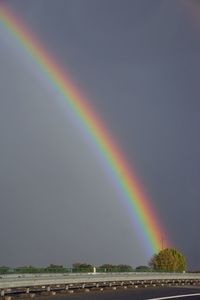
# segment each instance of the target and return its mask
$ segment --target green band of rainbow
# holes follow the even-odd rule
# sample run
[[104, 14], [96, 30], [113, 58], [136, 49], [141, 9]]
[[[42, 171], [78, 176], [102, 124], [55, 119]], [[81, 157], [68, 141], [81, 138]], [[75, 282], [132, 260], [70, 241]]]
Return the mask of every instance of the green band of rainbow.
[[116, 145], [102, 123], [102, 122], [97, 116], [92, 108], [84, 98], [68, 77], [56, 63], [54, 59], [50, 56], [37, 39], [27, 29], [6, 6], [0, 5], [0, 21], [9, 32], [16, 39], [23, 49], [31, 55], [35, 62], [46, 75], [50, 83], [54, 85], [59, 91], [62, 96], [65, 100], [68, 106], [73, 112], [75, 117], [79, 119], [84, 128], [88, 133], [103, 157], [105, 162], [112, 171], [116, 179], [116, 181], [130, 210], [133, 218], [138, 220], [138, 224], [142, 232], [143, 237], [148, 243], [151, 252], [153, 253], [159, 251], [162, 246], [162, 237], [165, 236], [165, 245], [168, 246], [165, 235], [149, 202], [146, 198], [142, 189], [136, 177], [130, 169], [127, 163], [120, 152], [119, 148]]

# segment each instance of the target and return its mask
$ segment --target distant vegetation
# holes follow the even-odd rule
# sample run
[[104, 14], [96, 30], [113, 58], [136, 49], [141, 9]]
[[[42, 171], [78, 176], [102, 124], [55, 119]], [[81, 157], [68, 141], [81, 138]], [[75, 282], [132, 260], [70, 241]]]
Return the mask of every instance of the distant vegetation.
[[134, 270], [131, 266], [127, 265], [122, 265], [124, 264], [118, 265], [106, 264], [102, 264], [104, 265], [99, 266], [98, 271], [101, 272], [133, 272]]
[[5, 267], [5, 266], [0, 267], [0, 274], [9, 274], [13, 273], [18, 274], [35, 273], [64, 273], [71, 272], [71, 270], [60, 265], [56, 265], [52, 264], [50, 266], [42, 268], [39, 268], [31, 266], [25, 266], [14, 268]]
[[10, 272], [10, 268], [5, 266], [1, 266], [0, 269], [0, 274], [6, 274]]
[[[182, 272], [186, 270], [186, 264], [185, 257], [179, 252], [175, 249], [166, 248], [153, 256], [148, 266], [142, 266], [144, 265], [139, 266], [134, 269], [130, 265], [122, 264], [117, 265], [109, 264], [105, 264], [95, 267], [96, 272], [152, 272]], [[77, 262], [73, 264], [71, 268], [68, 268], [61, 265], [50, 264], [49, 266], [41, 268], [36, 267], [32, 266], [26, 266], [14, 268], [10, 268], [6, 266], [0, 267], [0, 274], [15, 274], [38, 273], [71, 273], [69, 272], [78, 273], [92, 273], [94, 270], [94, 266], [90, 264]]]
[[85, 272], [93, 272], [93, 266], [91, 264], [81, 263], [74, 263], [72, 267], [72, 272], [80, 273]]
[[166, 248], [153, 256], [149, 264], [151, 268], [155, 271], [172, 272], [184, 272], [186, 269], [186, 260], [184, 256], [180, 252], [175, 249]]
[[135, 268], [135, 271], [138, 272], [148, 272], [152, 271], [150, 267], [146, 266], [139, 266]]
[[[0, 274], [18, 274], [39, 273], [67, 273], [71, 272], [76, 273], [90, 273], [94, 271], [94, 266], [90, 264], [84, 263], [74, 263], [71, 268], [67, 268], [61, 265], [50, 264], [49, 266], [41, 268], [36, 267], [32, 266], [25, 266], [14, 268], [10, 268], [6, 266], [4, 266], [0, 267]], [[143, 272], [150, 271], [150, 268], [146, 266], [140, 266], [135, 269], [133, 268], [129, 265], [121, 264], [117, 265], [109, 264], [104, 264], [97, 267], [96, 268], [96, 272], [135, 272], [133, 271], [139, 272], [139, 271]]]

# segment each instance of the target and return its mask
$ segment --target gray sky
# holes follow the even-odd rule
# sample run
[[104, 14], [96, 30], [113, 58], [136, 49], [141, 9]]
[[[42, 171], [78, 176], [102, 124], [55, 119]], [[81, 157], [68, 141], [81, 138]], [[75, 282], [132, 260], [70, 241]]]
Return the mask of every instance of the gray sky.
[[[85, 94], [119, 144], [131, 166], [134, 167], [173, 245], [186, 255], [189, 267], [200, 268], [200, 243], [198, 237], [200, 200], [200, 170], [199, 165], [200, 143], [199, 139], [200, 117], [199, 86], [200, 70], [200, 33], [188, 8], [183, 5], [183, 1], [139, 0], [7, 0], [8, 4], [66, 70]], [[97, 265], [103, 263], [126, 263], [135, 266], [146, 263], [149, 259], [130, 221], [127, 211], [118, 198], [95, 155], [74, 124], [69, 120], [61, 98], [48, 87], [32, 69], [21, 52], [0, 25], [0, 176], [0, 232], [1, 244], [0, 265], [46, 265], [50, 263], [70, 264], [77, 261], [93, 263]]]

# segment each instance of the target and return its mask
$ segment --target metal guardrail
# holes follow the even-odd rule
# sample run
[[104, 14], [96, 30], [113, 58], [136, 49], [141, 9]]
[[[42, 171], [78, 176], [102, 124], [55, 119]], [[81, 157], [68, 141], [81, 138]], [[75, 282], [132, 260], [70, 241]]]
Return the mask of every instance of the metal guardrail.
[[170, 286], [183, 286], [187, 285], [200, 286], [200, 274], [189, 274], [155, 273], [128, 273], [120, 274], [113, 273], [109, 274], [72, 274], [68, 275], [54, 274], [45, 274], [37, 276], [35, 274], [31, 276], [24, 275], [24, 277], [12, 277], [8, 275], [0, 279], [0, 296], [9, 299], [17, 295], [33, 297], [39, 295], [54, 295], [58, 293], [73, 293], [78, 292], [101, 291], [108, 289], [116, 290], [117, 289], [138, 288]]

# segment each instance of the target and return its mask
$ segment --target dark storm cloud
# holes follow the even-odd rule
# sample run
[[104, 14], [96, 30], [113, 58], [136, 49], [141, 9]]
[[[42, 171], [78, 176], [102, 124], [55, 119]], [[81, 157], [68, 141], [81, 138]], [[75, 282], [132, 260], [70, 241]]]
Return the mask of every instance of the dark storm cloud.
[[[59, 0], [27, 1], [7, 1], [14, 10], [39, 38], [62, 65], [68, 70], [79, 86], [86, 94], [123, 150], [131, 166], [135, 168], [173, 244], [186, 254], [190, 266], [199, 267], [200, 263], [198, 256], [200, 246], [196, 236], [199, 225], [199, 160], [200, 146], [198, 134], [200, 123], [199, 84], [200, 62], [199, 58], [200, 38], [196, 32], [186, 9], [178, 1], [121, 1], [115, 0], [109, 1], [79, 0], [65, 1]], [[88, 148], [72, 125], [66, 121], [66, 117], [47, 91], [37, 81], [33, 82], [30, 72], [16, 63], [13, 53], [5, 47], [0, 48], [1, 70], [1, 123], [2, 162], [1, 175], [2, 181], [1, 198], [4, 208], [1, 221], [6, 230], [1, 233], [4, 239], [3, 262], [8, 264], [12, 254], [11, 263], [47, 263], [57, 259], [64, 263], [82, 259], [97, 263], [109, 260], [138, 264], [147, 258], [142, 255], [139, 243], [128, 222], [125, 209], [121, 206], [94, 157], [91, 162]], [[44, 254], [46, 248], [50, 249], [49, 256]], [[23, 249], [31, 255], [21, 255]], [[87, 168], [87, 179], [84, 177], [85, 171]], [[12, 220], [12, 228], [7, 220]], [[8, 233], [13, 239], [7, 239]], [[25, 242], [29, 236], [29, 244]], [[16, 244], [16, 252], [12, 250]], [[59, 245], [59, 249], [53, 245]]]

